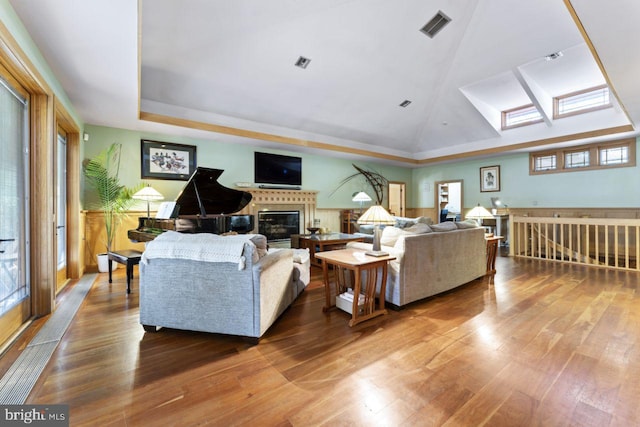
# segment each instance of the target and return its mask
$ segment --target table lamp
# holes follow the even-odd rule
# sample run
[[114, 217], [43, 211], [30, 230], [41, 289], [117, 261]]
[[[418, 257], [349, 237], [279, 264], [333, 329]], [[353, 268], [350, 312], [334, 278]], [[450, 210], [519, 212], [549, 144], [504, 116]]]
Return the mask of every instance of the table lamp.
[[482, 219], [492, 219], [495, 217], [487, 209], [483, 207], [479, 204], [466, 214], [466, 218], [476, 220], [481, 227], [482, 224]]
[[362, 214], [363, 204], [364, 202], [368, 202], [372, 200], [370, 196], [361, 190], [360, 192], [354, 194], [353, 198], [352, 199], [353, 202], [359, 202], [360, 204], [360, 214]]
[[137, 192], [131, 196], [133, 199], [140, 200], [145, 200], [147, 203], [147, 218], [150, 219], [150, 201], [156, 201], [163, 200], [164, 196], [149, 185], [148, 185]]
[[388, 253], [381, 251], [381, 243], [380, 245], [381, 232], [380, 225], [395, 225], [395, 218], [388, 213], [381, 205], [374, 205], [369, 208], [357, 221], [358, 224], [367, 224], [374, 225], [374, 237], [372, 250], [366, 252], [366, 255], [376, 256], [379, 257], [388, 255]]

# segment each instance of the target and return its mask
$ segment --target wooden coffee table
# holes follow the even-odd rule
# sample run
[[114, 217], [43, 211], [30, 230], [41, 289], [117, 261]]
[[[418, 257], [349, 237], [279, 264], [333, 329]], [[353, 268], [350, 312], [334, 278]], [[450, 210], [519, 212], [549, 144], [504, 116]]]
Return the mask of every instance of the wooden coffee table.
[[321, 234], [301, 235], [297, 236], [299, 242], [298, 244], [300, 248], [308, 248], [310, 255], [310, 261], [312, 265], [322, 266], [322, 262], [316, 257], [316, 253], [344, 248], [348, 242], [362, 242], [366, 239], [364, 237], [352, 234], [338, 233], [333, 233], [329, 234]]
[[[327, 251], [316, 254], [322, 261], [325, 295], [325, 304], [323, 311], [327, 311], [335, 306], [335, 297], [347, 291], [348, 285], [345, 281], [347, 271], [353, 272], [352, 278], [353, 296], [363, 295], [359, 298], [353, 298], [351, 310], [352, 317], [348, 326], [353, 326], [359, 323], [377, 316], [387, 314], [385, 307], [385, 297], [388, 262], [396, 257], [388, 255], [379, 257], [366, 255], [364, 250], [350, 249]], [[375, 304], [376, 290], [378, 280], [381, 283], [377, 309]], [[333, 266], [333, 290], [329, 277], [329, 265]], [[366, 279], [363, 289], [362, 282], [363, 272]]]

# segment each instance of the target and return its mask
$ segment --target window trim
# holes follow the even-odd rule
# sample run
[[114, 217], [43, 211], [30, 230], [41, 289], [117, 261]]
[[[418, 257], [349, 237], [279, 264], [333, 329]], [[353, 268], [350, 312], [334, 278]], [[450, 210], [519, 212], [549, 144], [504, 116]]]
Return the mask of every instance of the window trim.
[[[636, 167], [636, 138], [627, 138], [619, 140], [595, 143], [578, 146], [533, 152], [529, 152], [529, 175], [537, 175], [553, 173], [574, 172], [593, 170], [598, 170], [625, 167]], [[600, 150], [615, 148], [617, 147], [626, 147], [628, 150], [628, 157], [629, 159], [627, 163], [606, 164], [600, 164]], [[567, 168], [565, 165], [565, 155], [570, 153], [589, 150], [590, 166]], [[535, 170], [535, 166], [536, 158], [556, 155], [556, 169]]]
[[[521, 106], [502, 111], [501, 114], [501, 128], [503, 131], [520, 127], [527, 126], [543, 122], [544, 120], [542, 115], [535, 105], [533, 103]], [[531, 107], [535, 108], [538, 113], [540, 114], [540, 118], [535, 120], [527, 121], [512, 125], [507, 125], [507, 115], [514, 112], [531, 108]]]
[[[553, 118], [554, 120], [583, 114], [595, 111], [611, 108], [613, 107], [611, 89], [605, 84], [574, 92], [554, 97], [553, 100]], [[609, 92], [609, 103], [602, 105], [587, 108], [573, 111], [566, 113], [559, 113], [559, 104], [561, 100], [572, 97], [591, 92], [594, 92], [606, 88]]]

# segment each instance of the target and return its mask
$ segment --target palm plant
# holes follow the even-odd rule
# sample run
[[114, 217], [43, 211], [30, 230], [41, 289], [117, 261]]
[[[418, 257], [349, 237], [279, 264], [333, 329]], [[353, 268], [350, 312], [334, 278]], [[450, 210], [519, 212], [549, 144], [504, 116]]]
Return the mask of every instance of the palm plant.
[[129, 188], [122, 185], [119, 180], [119, 175], [121, 144], [114, 143], [93, 158], [85, 160], [83, 164], [83, 171], [87, 184], [94, 189], [97, 197], [95, 208], [103, 211], [106, 235], [106, 248], [107, 252], [111, 251], [118, 227], [135, 201], [131, 196], [140, 188]]

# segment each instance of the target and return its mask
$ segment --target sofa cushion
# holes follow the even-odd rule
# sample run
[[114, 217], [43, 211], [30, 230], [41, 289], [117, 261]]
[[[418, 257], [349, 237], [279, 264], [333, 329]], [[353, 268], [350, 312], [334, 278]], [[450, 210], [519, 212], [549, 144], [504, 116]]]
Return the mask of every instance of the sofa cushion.
[[402, 235], [409, 234], [404, 230], [394, 226], [387, 226], [382, 230], [382, 234], [380, 240], [381, 245], [387, 246], [391, 246], [391, 247], [395, 246], [398, 237]]
[[477, 228], [479, 227], [478, 223], [474, 220], [469, 219], [464, 221], [455, 222], [457, 228], [462, 229], [473, 228]]
[[423, 223], [417, 223], [413, 225], [404, 229], [405, 233], [406, 232], [417, 234], [420, 234], [429, 233], [433, 231], [430, 225]]
[[455, 223], [456, 222], [446, 221], [448, 222], [444, 222], [437, 224], [433, 224], [430, 226], [433, 231], [438, 232], [443, 232], [448, 231], [457, 230], [458, 228]]

